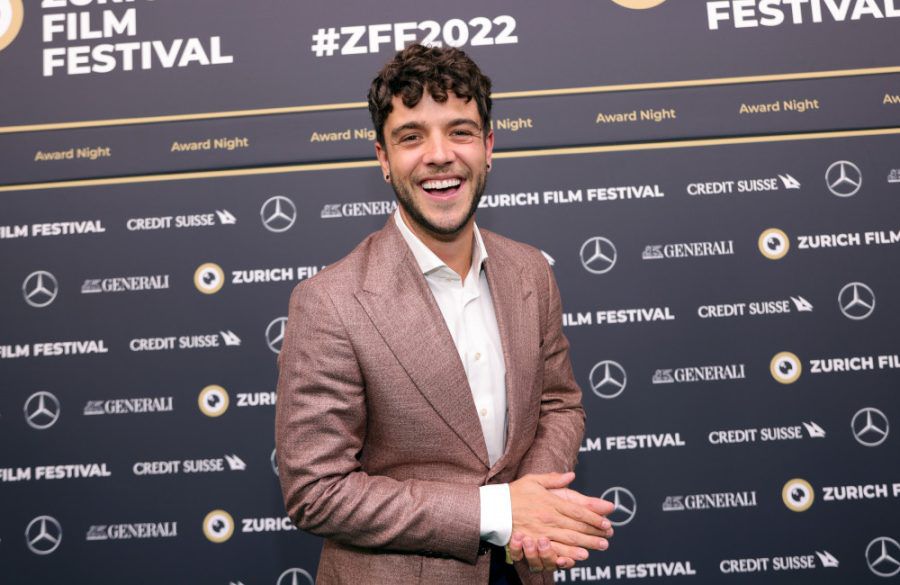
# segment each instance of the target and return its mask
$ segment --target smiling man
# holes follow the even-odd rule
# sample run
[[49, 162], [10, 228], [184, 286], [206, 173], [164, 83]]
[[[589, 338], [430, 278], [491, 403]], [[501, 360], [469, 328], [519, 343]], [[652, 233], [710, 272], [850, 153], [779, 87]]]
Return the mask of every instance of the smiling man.
[[385, 181], [392, 185], [400, 205], [383, 229], [367, 237], [348, 256], [295, 287], [281, 353], [276, 414], [276, 442], [279, 471], [287, 512], [299, 527], [326, 538], [318, 570], [318, 583], [425, 583], [429, 584], [552, 583], [552, 570], [586, 559], [589, 549], [604, 550], [613, 531], [605, 517], [613, 505], [568, 489], [584, 426], [581, 392], [573, 377], [566, 340], [561, 331], [561, 302], [553, 275], [539, 250], [478, 228], [474, 217], [491, 165], [494, 137], [490, 124], [490, 81], [462, 51], [414, 45], [397, 54], [373, 80], [368, 104], [376, 131], [376, 153]]

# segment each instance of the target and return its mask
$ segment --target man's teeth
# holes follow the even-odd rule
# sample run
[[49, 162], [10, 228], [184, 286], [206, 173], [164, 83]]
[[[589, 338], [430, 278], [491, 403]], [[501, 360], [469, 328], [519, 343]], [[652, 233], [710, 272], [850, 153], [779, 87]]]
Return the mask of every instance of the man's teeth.
[[435, 180], [426, 181], [421, 184], [424, 189], [445, 189], [455, 187], [461, 184], [461, 180], [454, 178], [453, 179]]

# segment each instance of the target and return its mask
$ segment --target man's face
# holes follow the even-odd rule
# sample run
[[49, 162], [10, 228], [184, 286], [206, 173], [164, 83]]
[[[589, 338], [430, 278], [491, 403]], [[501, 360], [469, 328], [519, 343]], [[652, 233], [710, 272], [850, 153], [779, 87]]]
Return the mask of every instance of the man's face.
[[407, 218], [412, 219], [414, 232], [418, 228], [440, 239], [452, 239], [472, 218], [484, 190], [487, 167], [491, 160], [494, 134], [488, 129], [486, 135], [474, 100], [464, 101], [450, 91], [446, 103], [437, 103], [427, 91], [414, 108], [407, 108], [399, 97], [394, 97], [392, 101], [393, 108], [384, 125], [385, 148], [376, 142], [376, 153], [384, 174], [390, 174], [390, 181]]

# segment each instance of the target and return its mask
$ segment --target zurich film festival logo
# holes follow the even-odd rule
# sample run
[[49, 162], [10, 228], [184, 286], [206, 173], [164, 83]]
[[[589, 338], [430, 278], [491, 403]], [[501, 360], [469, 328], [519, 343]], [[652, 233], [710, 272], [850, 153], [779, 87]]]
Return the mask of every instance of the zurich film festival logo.
[[44, 515], [35, 518], [28, 524], [25, 530], [25, 541], [28, 548], [32, 553], [39, 555], [47, 555], [52, 553], [60, 546], [62, 538], [62, 529], [60, 523], [54, 518], [50, 516]]
[[24, 9], [22, 0], [0, 0], [0, 52], [12, 43], [20, 32], [22, 26], [24, 15]]
[[52, 273], [44, 270], [38, 270], [29, 274], [23, 282], [22, 287], [22, 291], [25, 302], [29, 305], [36, 308], [43, 308], [51, 304], [57, 296], [59, 291], [58, 281]]
[[783, 230], [776, 228], [770, 228], [763, 231], [758, 239], [758, 246], [759, 250], [763, 256], [771, 260], [778, 260], [784, 257], [788, 252], [790, 248], [790, 241], [788, 236]]
[[216, 263], [208, 262], [201, 265], [195, 270], [194, 277], [194, 283], [197, 290], [204, 294], [210, 295], [220, 291], [226, 280], [223, 269]]
[[207, 539], [214, 543], [223, 543], [230, 539], [234, 532], [235, 523], [233, 518], [228, 512], [218, 509], [210, 512], [205, 516], [202, 526], [203, 532]]
[[787, 508], [795, 512], [802, 512], [808, 510], [812, 505], [815, 498], [814, 491], [810, 483], [804, 479], [794, 478], [785, 483], [782, 490], [782, 499]]
[[203, 388], [198, 397], [198, 406], [202, 413], [209, 417], [215, 418], [224, 414], [228, 409], [230, 401], [228, 392], [222, 387], [218, 385], [210, 385]]
[[611, 0], [616, 4], [623, 7], [635, 10], [642, 10], [657, 7], [667, 0]]
[[770, 363], [770, 372], [774, 379], [782, 384], [791, 384], [797, 381], [802, 373], [802, 362], [798, 356], [790, 352], [780, 352], [773, 357]]

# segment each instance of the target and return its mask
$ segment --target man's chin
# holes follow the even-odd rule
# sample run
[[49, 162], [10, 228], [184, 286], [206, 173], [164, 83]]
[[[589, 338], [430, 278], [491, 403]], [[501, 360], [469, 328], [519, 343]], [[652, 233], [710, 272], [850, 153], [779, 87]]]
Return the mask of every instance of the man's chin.
[[[460, 199], [441, 209], [440, 203], [434, 208], [428, 209], [430, 201], [421, 198], [417, 200], [412, 197], [402, 197], [394, 184], [394, 189], [397, 194], [399, 202], [406, 212], [406, 217], [434, 238], [447, 241], [454, 239], [471, 221], [477, 207], [471, 193], [459, 194]], [[466, 202], [463, 206], [462, 200]]]
[[423, 218], [425, 221], [422, 227], [435, 236], [441, 239], [450, 238], [460, 233], [465, 228], [469, 218], [465, 217], [439, 220], [425, 216]]

